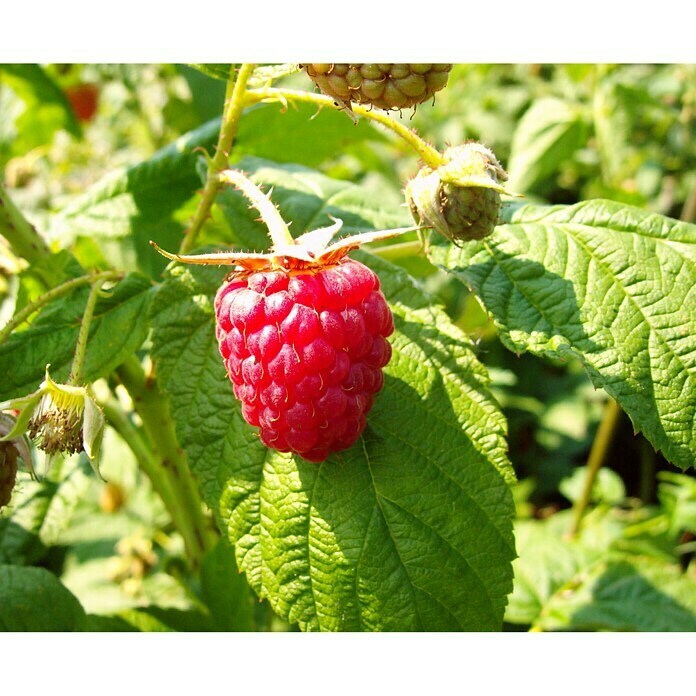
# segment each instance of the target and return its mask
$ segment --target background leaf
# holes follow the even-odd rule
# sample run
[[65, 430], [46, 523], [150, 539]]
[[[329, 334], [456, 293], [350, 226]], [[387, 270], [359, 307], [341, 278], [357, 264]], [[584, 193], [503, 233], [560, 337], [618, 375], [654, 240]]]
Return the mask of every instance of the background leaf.
[[60, 533], [69, 524], [77, 504], [88, 485], [90, 468], [84, 458], [72, 457], [57, 461], [42, 481], [33, 481], [28, 474], [21, 473], [10, 505], [0, 512], [0, 563], [19, 565], [36, 563], [45, 553], [48, 547], [55, 543]]
[[639, 562], [622, 559], [613, 561], [602, 561], [576, 578], [550, 598], [535, 625], [542, 630], [603, 631], [696, 631], [696, 572], [685, 574], [677, 567], [643, 559]]
[[563, 359], [574, 355], [581, 359], [594, 385], [605, 389], [631, 418], [635, 427], [673, 463], [683, 468], [693, 466], [696, 447], [696, 403], [693, 398], [695, 378], [696, 333], [692, 308], [696, 302], [696, 279], [694, 271], [696, 227], [618, 203], [596, 200], [569, 207], [521, 207], [488, 240], [457, 247], [436, 246], [431, 249], [432, 260], [471, 287], [491, 314], [504, 344], [514, 352], [526, 351]]
[[98, 240], [103, 254], [112, 264], [127, 268], [137, 268], [153, 277], [157, 277], [166, 264], [162, 258], [152, 252], [148, 240], [154, 240], [164, 248], [177, 248], [190, 212], [182, 209], [202, 185], [195, 165], [200, 155], [198, 148], [211, 149], [216, 142], [219, 129], [219, 118], [187, 134], [143, 162], [122, 170], [114, 170], [84, 193], [71, 201], [51, 222], [50, 235], [59, 238], [64, 245], [81, 236]]
[[[89, 291], [89, 287], [80, 287], [72, 293], [46, 305], [26, 330], [13, 333], [0, 347], [0, 371], [3, 375], [0, 385], [0, 398], [5, 399], [35, 391], [44, 377], [46, 364], [51, 364], [51, 375], [55, 381], [66, 381], [74, 355], [76, 340]], [[109, 295], [98, 299], [90, 329], [83, 372], [85, 382], [91, 382], [108, 374], [139, 347], [147, 335], [147, 311], [152, 295], [152, 286], [148, 278], [132, 273], [109, 290]]]
[[0, 613], [0, 631], [73, 631], [80, 630], [85, 619], [84, 611], [78, 601], [60, 582], [54, 575], [42, 568], [0, 565], [0, 605], [3, 609]]
[[[235, 168], [242, 171], [253, 181], [267, 190], [273, 189], [273, 199], [287, 221], [292, 221], [290, 231], [296, 238], [303, 232], [332, 224], [331, 216], [338, 217], [343, 221], [342, 234], [351, 234], [374, 229], [388, 229], [412, 225], [413, 221], [404, 205], [402, 196], [391, 191], [365, 189], [351, 182], [333, 179], [310, 168], [293, 164], [282, 164], [254, 157], [246, 157], [235, 164]], [[216, 200], [233, 237], [246, 248], [259, 250], [268, 247], [269, 241], [265, 229], [258, 221], [258, 213], [249, 207], [249, 203], [240, 192], [229, 188], [222, 191]]]
[[570, 159], [576, 150], [583, 146], [587, 138], [587, 131], [581, 108], [555, 97], [546, 97], [535, 101], [525, 113], [518, 125], [513, 138], [508, 169], [509, 173], [508, 190], [522, 193], [532, 191], [550, 175], [556, 173], [559, 167]]
[[254, 602], [253, 595], [244, 577], [236, 566], [233, 550], [225, 539], [221, 539], [213, 550], [209, 552], [203, 560], [201, 568], [201, 587], [203, 600], [211, 612], [215, 628], [220, 631], [254, 631]]
[[64, 93], [60, 88], [38, 64], [6, 64], [0, 66], [0, 82], [10, 87], [16, 96], [24, 102], [24, 108], [14, 121], [16, 133], [12, 147], [12, 153], [22, 155], [39, 146], [50, 144], [56, 131], [63, 128], [77, 138], [81, 135], [81, 130], [73, 111]]
[[[679, 547], [683, 524], [674, 525], [669, 513], [650, 507], [612, 508], [605, 504], [594, 508], [585, 517], [579, 533], [571, 537], [569, 531], [573, 522], [573, 512], [569, 510], [559, 512], [546, 519], [518, 519], [515, 524], [515, 535], [520, 556], [513, 563], [515, 574], [514, 588], [506, 613], [506, 621], [515, 624], [528, 624], [536, 630], [693, 631], [696, 620], [696, 564], [688, 562], [688, 554]], [[692, 479], [676, 475], [678, 480], [672, 484], [661, 483], [661, 495], [669, 488], [681, 488], [680, 498], [693, 500]]]
[[315, 167], [327, 160], [336, 158], [337, 153], [344, 153], [355, 143], [367, 141], [378, 142], [387, 142], [386, 138], [364, 119], [355, 124], [343, 113], [330, 108], [320, 110], [314, 105], [301, 103], [285, 109], [276, 104], [262, 104], [251, 108], [246, 111], [237, 131], [233, 153], [233, 164], [243, 157], [271, 158], [277, 162], [290, 162], [311, 167]]

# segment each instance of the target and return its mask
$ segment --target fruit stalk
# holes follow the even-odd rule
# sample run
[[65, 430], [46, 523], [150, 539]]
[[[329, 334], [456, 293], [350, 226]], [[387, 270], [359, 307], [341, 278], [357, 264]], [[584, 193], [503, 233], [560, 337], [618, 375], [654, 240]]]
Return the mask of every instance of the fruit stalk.
[[246, 63], [241, 66], [235, 80], [233, 67], [227, 85], [225, 104], [219, 137], [214, 157], [209, 162], [206, 182], [197, 208], [189, 228], [180, 245], [179, 253], [186, 253], [193, 248], [198, 234], [209, 214], [216, 196], [222, 184], [219, 175], [227, 166], [231, 147], [236, 133], [240, 116], [245, 106], [246, 85], [254, 69], [254, 65]]

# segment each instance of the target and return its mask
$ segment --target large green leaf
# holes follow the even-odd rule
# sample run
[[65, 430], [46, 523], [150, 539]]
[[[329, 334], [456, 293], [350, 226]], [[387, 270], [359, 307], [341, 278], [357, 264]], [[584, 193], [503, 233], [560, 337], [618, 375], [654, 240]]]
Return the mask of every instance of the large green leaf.
[[42, 568], [0, 565], [0, 631], [75, 631], [81, 629], [85, 620], [85, 613], [79, 602], [60, 582], [54, 575]]
[[[46, 305], [27, 330], [13, 333], [0, 347], [0, 400], [34, 392], [44, 377], [46, 365], [50, 363], [52, 377], [58, 381], [66, 381], [74, 355], [77, 337], [89, 290], [83, 286], [73, 292]], [[83, 375], [86, 382], [91, 382], [109, 373], [141, 345], [147, 334], [147, 312], [154, 288], [148, 278], [132, 273], [111, 289], [107, 296], [98, 299], [89, 333]]]
[[549, 176], [557, 172], [558, 167], [570, 157], [585, 142], [587, 129], [580, 108], [555, 97], [545, 97], [534, 102], [525, 113], [516, 130], [513, 139], [509, 164], [509, 180], [507, 186], [511, 191], [524, 192], [532, 190]]
[[471, 287], [491, 314], [504, 344], [512, 350], [562, 358], [580, 357], [594, 385], [605, 389], [632, 419], [634, 426], [673, 463], [683, 468], [693, 466], [696, 447], [695, 396], [696, 329], [693, 308], [696, 304], [695, 226], [608, 201], [594, 200], [568, 207], [523, 207], [511, 213], [508, 223], [498, 227], [490, 238], [460, 247], [432, 246], [430, 258]]
[[[237, 562], [260, 597], [267, 597], [276, 613], [307, 630], [494, 630], [500, 627], [515, 546], [511, 534], [511, 496], [505, 480], [513, 477], [505, 455], [505, 421], [487, 389], [487, 375], [474, 356], [470, 342], [405, 272], [364, 253], [358, 257], [376, 270], [395, 314], [394, 354], [363, 437], [353, 448], [318, 465], [268, 450], [260, 442], [254, 429], [244, 424], [215, 342], [212, 298], [225, 273], [218, 268], [173, 266], [153, 305], [153, 352], [163, 388], [170, 394], [178, 435], [222, 530], [236, 546]], [[325, 223], [327, 211], [367, 230], [378, 220], [403, 214], [397, 206], [371, 207], [370, 196], [354, 185], [335, 182], [303, 168], [259, 163], [253, 176], [272, 186], [274, 199], [296, 235]]]

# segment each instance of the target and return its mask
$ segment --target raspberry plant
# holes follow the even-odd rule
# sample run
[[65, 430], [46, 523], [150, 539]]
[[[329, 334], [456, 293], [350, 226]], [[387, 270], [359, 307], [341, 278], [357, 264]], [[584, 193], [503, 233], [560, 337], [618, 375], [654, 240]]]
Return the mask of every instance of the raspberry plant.
[[[690, 473], [695, 453], [694, 177], [670, 175], [684, 205], [680, 213], [629, 204], [628, 163], [639, 159], [621, 128], [632, 106], [619, 77], [598, 66], [591, 93], [570, 66], [561, 76], [576, 83], [574, 102], [563, 101], [529, 78], [529, 103], [513, 117], [514, 135], [497, 143], [471, 141], [483, 110], [462, 108], [497, 75], [460, 65], [318, 64], [161, 66], [151, 89], [170, 89], [164, 122], [147, 121], [153, 154], [85, 185], [57, 183], [32, 200], [30, 183], [49, 176], [26, 151], [43, 146], [51, 157], [85, 158], [86, 136], [110, 135], [108, 83], [147, 84], [148, 74], [130, 66], [73, 66], [80, 74], [33, 66], [0, 66], [0, 104], [46, 106], [40, 132], [23, 111], [14, 140], [0, 132], [5, 181], [0, 191], [0, 227], [6, 282], [0, 335], [0, 503], [0, 607], [0, 628], [11, 630], [281, 630], [385, 631], [500, 630], [504, 622], [540, 629], [693, 630], [696, 626], [694, 483]], [[660, 506], [628, 504], [625, 486], [612, 467], [602, 468], [623, 418], [638, 435], [643, 500]], [[510, 365], [533, 365], [535, 389], [563, 380], [546, 405], [515, 391]], [[530, 470], [516, 412], [538, 417], [540, 435], [530, 460], [545, 448], [549, 467]], [[97, 113], [85, 122], [70, 104], [69, 85], [103, 83]], [[542, 508], [524, 486], [534, 479], [555, 487], [567, 510]], [[574, 409], [586, 403], [586, 432], [569, 437], [575, 423], [552, 421], [553, 408]], [[670, 123], [676, 143], [695, 95], [688, 79], [678, 97], [686, 110]], [[111, 541], [112, 555], [81, 562], [97, 538]], [[687, 171], [694, 154], [678, 149], [669, 166]], [[587, 177], [588, 152], [596, 145], [602, 175]], [[566, 204], [557, 200], [574, 176], [580, 196]], [[197, 109], [186, 110], [179, 88], [184, 78]], [[623, 116], [617, 125], [602, 107], [610, 101]], [[112, 103], [122, 128], [129, 117]], [[510, 75], [495, 85], [504, 95]], [[67, 549], [59, 563], [50, 549]], [[217, 93], [221, 115], [209, 106]], [[657, 477], [656, 450], [665, 470]]]

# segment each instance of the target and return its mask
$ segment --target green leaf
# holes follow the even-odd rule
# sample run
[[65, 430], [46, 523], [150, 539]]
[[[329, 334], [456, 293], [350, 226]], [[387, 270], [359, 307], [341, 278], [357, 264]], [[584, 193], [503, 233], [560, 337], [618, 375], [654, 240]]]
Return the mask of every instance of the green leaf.
[[[44, 377], [46, 365], [51, 364], [51, 373], [56, 381], [66, 381], [74, 356], [76, 341], [90, 288], [81, 286], [73, 292], [46, 305], [26, 330], [13, 333], [0, 347], [0, 373], [3, 377], [0, 387], [0, 399], [12, 398], [35, 390]], [[100, 298], [97, 302], [89, 334], [83, 376], [86, 384], [108, 374], [141, 345], [147, 334], [147, 312], [154, 288], [148, 278], [132, 273], [111, 289], [108, 296]]]
[[555, 97], [545, 97], [535, 101], [525, 113], [518, 125], [513, 138], [509, 163], [509, 178], [506, 189], [522, 193], [534, 190], [550, 176], [557, 173], [560, 165], [568, 160], [576, 150], [583, 146], [587, 137], [587, 131], [580, 108]]
[[696, 304], [696, 277], [694, 271], [696, 226], [609, 201], [594, 200], [572, 206], [541, 207], [525, 206], [510, 213], [508, 223], [498, 227], [490, 238], [461, 247], [432, 246], [431, 259], [470, 286], [491, 314], [504, 344], [511, 350], [564, 359], [573, 356], [579, 357], [594, 385], [605, 389], [630, 417], [634, 425], [668, 460], [684, 469], [693, 465], [696, 448], [696, 402], [693, 397], [695, 383], [696, 337], [693, 308]]
[[24, 110], [15, 120], [16, 137], [12, 147], [15, 154], [22, 155], [37, 147], [51, 143], [56, 130], [65, 129], [76, 137], [80, 137], [81, 131], [73, 111], [64, 93], [38, 64], [6, 64], [0, 66], [0, 82], [5, 83], [24, 103]]
[[626, 559], [603, 561], [577, 576], [551, 597], [534, 626], [541, 630], [597, 631], [696, 631], [696, 571], [683, 573], [679, 567], [642, 558], [630, 561]]
[[85, 613], [79, 602], [60, 582], [54, 575], [42, 568], [0, 565], [0, 631], [28, 632], [45, 631], [73, 631], [80, 630], [85, 619]]
[[[350, 145], [362, 141], [386, 142], [386, 138], [371, 126], [366, 118], [355, 124], [344, 114], [334, 109], [323, 109], [318, 111], [314, 104], [298, 104], [291, 108], [283, 109], [279, 104], [261, 104], [246, 111], [239, 125], [232, 154], [234, 163], [247, 156], [272, 159], [278, 162], [295, 163], [312, 167], [333, 159], [345, 152]], [[243, 171], [247, 171], [243, 165], [239, 165]]]
[[165, 265], [164, 260], [149, 247], [149, 240], [154, 240], [164, 248], [178, 248], [187, 219], [182, 209], [202, 185], [195, 166], [200, 155], [196, 148], [211, 149], [217, 140], [220, 123], [218, 119], [208, 123], [180, 138], [154, 155], [151, 159], [124, 170], [114, 170], [83, 194], [74, 199], [52, 220], [50, 233], [67, 246], [75, 237], [83, 236], [98, 240], [112, 264], [127, 268], [136, 266], [152, 277], [157, 277]]
[[276, 613], [308, 630], [498, 630], [511, 578], [509, 565], [515, 550], [510, 530], [511, 494], [497, 466], [506, 467], [503, 420], [485, 385], [486, 378], [467, 341], [449, 322], [445, 314], [402, 272], [384, 262], [371, 261], [394, 308], [397, 328], [385, 387], [376, 402], [363, 438], [350, 450], [319, 465], [267, 450], [244, 422], [221, 363], [214, 335], [212, 296], [225, 274], [217, 269], [175, 267], [156, 298], [154, 310], [154, 354], [160, 378], [171, 399], [178, 435], [220, 526], [236, 546], [238, 564], [259, 596], [268, 598]]
[[233, 551], [225, 540], [221, 539], [214, 548], [204, 558], [201, 565], [201, 587], [203, 599], [212, 615], [216, 631], [254, 631], [254, 616], [253, 595], [244, 577], [236, 566]]
[[[514, 478], [506, 458], [505, 421], [487, 389], [488, 376], [473, 354], [471, 343], [406, 273], [365, 253], [355, 255], [378, 272], [395, 315], [394, 354], [362, 439], [354, 447], [318, 465], [265, 449], [255, 430], [243, 422], [215, 341], [212, 299], [226, 272], [218, 268], [173, 266], [153, 303], [153, 352], [161, 384], [170, 395], [178, 436], [221, 529], [236, 547], [237, 562], [253, 588], [281, 616], [307, 630], [494, 630], [500, 628], [515, 547], [510, 529], [513, 500], [505, 481]], [[373, 200], [369, 192], [301, 167], [248, 160], [244, 169], [258, 182], [273, 186], [273, 198], [295, 235], [330, 222], [328, 212], [346, 221], [349, 230], [367, 230], [407, 214], [398, 204]]]

